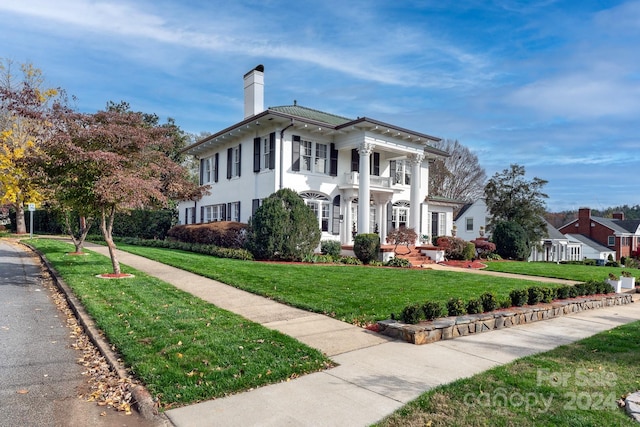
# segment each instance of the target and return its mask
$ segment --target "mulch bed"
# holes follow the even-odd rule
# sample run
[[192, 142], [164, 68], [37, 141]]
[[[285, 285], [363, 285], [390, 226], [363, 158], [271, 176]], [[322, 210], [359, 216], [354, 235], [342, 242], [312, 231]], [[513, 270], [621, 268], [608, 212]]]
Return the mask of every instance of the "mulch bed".
[[486, 265], [481, 262], [477, 261], [452, 260], [448, 260], [440, 263], [440, 264], [448, 266], [461, 268], [472, 269], [481, 269], [486, 268]]

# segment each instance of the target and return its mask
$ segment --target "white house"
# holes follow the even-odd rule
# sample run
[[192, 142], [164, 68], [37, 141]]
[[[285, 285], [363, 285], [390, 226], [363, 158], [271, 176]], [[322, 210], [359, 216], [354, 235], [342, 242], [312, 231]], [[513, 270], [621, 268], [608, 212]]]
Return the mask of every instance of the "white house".
[[566, 234], [569, 241], [581, 245], [582, 251], [580, 259], [591, 259], [602, 264], [606, 263], [609, 256], [616, 260], [616, 252], [614, 248], [603, 246], [598, 242], [582, 234]]
[[570, 236], [563, 234], [545, 220], [547, 227], [547, 236], [543, 238], [538, 246], [534, 246], [528, 260], [533, 261], [559, 262], [562, 261], [582, 261], [583, 257], [583, 243], [570, 238]]
[[455, 218], [454, 224], [456, 227], [456, 236], [468, 241], [474, 240], [480, 237], [490, 237], [489, 233], [486, 231], [490, 218], [487, 209], [485, 199], [481, 198], [471, 203], [466, 204], [460, 209]]
[[288, 188], [297, 192], [316, 213], [323, 240], [339, 240], [344, 246], [353, 243], [353, 233], [379, 232], [383, 243], [389, 230], [403, 225], [414, 228], [418, 234], [430, 234], [430, 216], [426, 199], [428, 195], [429, 160], [448, 155], [432, 146], [439, 138], [364, 117], [351, 119], [297, 105], [264, 108], [264, 66], [259, 66], [244, 75], [244, 91], [245, 111], [243, 120], [186, 148], [185, 153], [195, 156], [199, 162], [200, 183], [211, 187], [209, 194], [196, 201], [182, 201], [179, 206], [179, 222], [185, 224], [225, 220], [247, 222], [264, 199], [279, 189]]

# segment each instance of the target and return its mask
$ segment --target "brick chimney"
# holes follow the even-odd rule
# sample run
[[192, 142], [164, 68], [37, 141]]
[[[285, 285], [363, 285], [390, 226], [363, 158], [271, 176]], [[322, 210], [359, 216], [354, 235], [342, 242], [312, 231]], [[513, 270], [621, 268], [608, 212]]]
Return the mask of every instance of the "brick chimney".
[[260, 113], [264, 111], [264, 65], [259, 65], [244, 75], [244, 117], [245, 119]]
[[617, 212], [613, 213], [613, 219], [618, 220], [624, 220], [624, 212]]
[[591, 213], [590, 208], [580, 208], [578, 214], [578, 221], [577, 233], [582, 235], [589, 236], [591, 235]]

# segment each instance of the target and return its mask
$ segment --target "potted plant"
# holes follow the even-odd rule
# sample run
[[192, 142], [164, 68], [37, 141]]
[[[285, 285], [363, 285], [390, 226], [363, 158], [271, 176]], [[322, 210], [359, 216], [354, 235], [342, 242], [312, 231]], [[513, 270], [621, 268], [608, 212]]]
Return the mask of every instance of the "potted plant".
[[430, 241], [429, 239], [429, 235], [425, 234], [422, 234], [420, 238], [422, 246], [423, 245], [428, 245]]
[[616, 293], [620, 293], [621, 291], [621, 282], [620, 278], [616, 275], [612, 273], [609, 273], [607, 281], [614, 289]]
[[634, 289], [635, 287], [635, 278], [630, 272], [626, 271], [622, 271], [621, 276], [621, 287], [625, 289]]

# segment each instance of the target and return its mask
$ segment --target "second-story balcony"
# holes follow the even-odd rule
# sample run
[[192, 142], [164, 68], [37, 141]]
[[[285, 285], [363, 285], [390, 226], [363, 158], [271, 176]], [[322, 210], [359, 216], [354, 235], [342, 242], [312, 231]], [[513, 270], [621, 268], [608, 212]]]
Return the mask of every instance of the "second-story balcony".
[[[371, 175], [369, 177], [369, 184], [371, 189], [386, 190], [391, 190], [393, 186], [392, 185], [392, 181], [390, 177], [383, 177]], [[341, 188], [359, 188], [359, 172], [349, 172], [344, 174], [340, 184]]]

